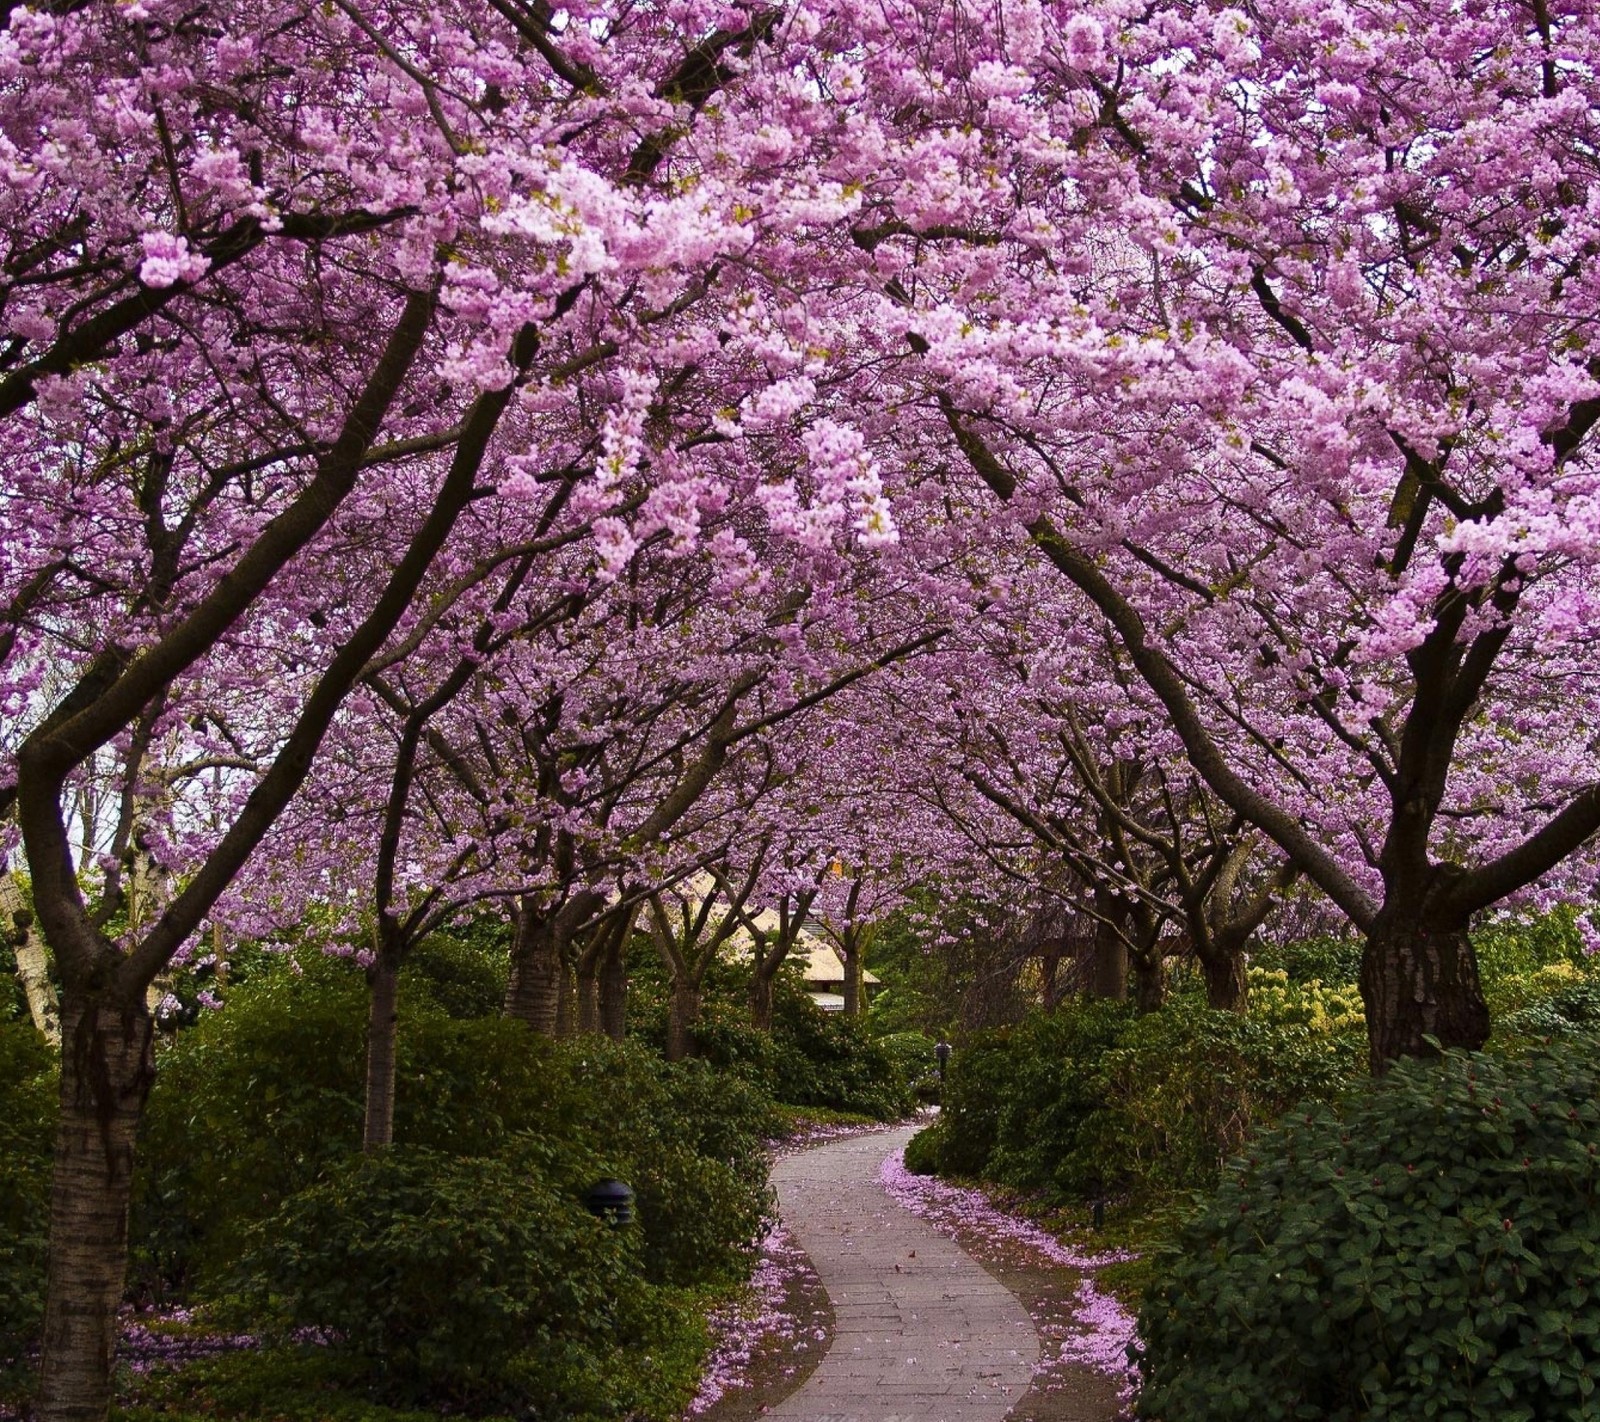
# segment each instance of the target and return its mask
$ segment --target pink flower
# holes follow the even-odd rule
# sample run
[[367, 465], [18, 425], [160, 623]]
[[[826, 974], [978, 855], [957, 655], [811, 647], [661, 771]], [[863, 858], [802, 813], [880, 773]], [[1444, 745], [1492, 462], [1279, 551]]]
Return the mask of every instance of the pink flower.
[[141, 237], [145, 258], [139, 269], [139, 278], [145, 286], [155, 289], [164, 289], [177, 283], [198, 281], [209, 269], [210, 259], [202, 255], [190, 252], [186, 238], [165, 232], [148, 232]]

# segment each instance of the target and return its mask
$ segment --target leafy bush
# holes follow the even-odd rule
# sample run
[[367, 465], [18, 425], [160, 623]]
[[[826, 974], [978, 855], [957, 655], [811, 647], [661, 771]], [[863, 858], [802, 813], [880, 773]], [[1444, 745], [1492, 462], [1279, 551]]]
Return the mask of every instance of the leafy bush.
[[1065, 1004], [1053, 1015], [1036, 1014], [1014, 1028], [975, 1035], [952, 1056], [939, 1128], [919, 1145], [915, 1159], [943, 1173], [982, 1177], [1063, 1200], [1208, 1186], [1250, 1130], [1304, 1100], [1332, 1097], [1359, 1066], [1362, 1050], [1361, 1018], [1348, 992], [1291, 984], [1283, 975], [1257, 975], [1263, 989], [1250, 1016], [1213, 1011], [1191, 998], [1175, 998], [1161, 1011], [1137, 1018], [1127, 1003], [1085, 1000]]
[[[5, 933], [0, 933], [0, 1024], [29, 1020], [29, 1010], [25, 991], [18, 973], [15, 950]], [[10, 927], [1, 921], [0, 927]]]
[[1319, 1107], [1258, 1138], [1167, 1251], [1141, 1316], [1141, 1414], [1174, 1422], [1303, 1417], [1348, 1422], [1368, 1417], [1539, 1419], [1594, 1417], [1600, 1410], [1600, 1209], [1600, 1076], [1592, 1038], [1518, 1062], [1456, 1052], [1434, 1062], [1407, 1061], [1338, 1109]]
[[231, 990], [223, 1009], [205, 1014], [159, 1054], [158, 1071], [142, 1127], [133, 1219], [136, 1281], [154, 1294], [227, 1266], [241, 1244], [242, 1232], [360, 1146], [366, 985], [352, 966], [312, 957], [303, 967], [284, 963]]
[[457, 931], [434, 933], [417, 944], [407, 956], [402, 973], [402, 993], [419, 988], [426, 997], [454, 1018], [488, 1017], [501, 1011], [507, 982], [510, 928], [502, 921], [484, 919]]
[[[774, 1099], [790, 1105], [811, 1106], [889, 1121], [907, 1113], [913, 1106], [912, 1082], [880, 1040], [870, 1036], [863, 1023], [821, 1011], [792, 974], [775, 983], [773, 1029], [767, 1033], [750, 1025], [742, 981], [733, 970], [714, 971], [706, 990], [702, 1016], [694, 1034], [697, 1054], [712, 1065], [740, 1073]], [[659, 1049], [666, 1036], [666, 1004], [659, 985], [646, 980], [638, 1004], [630, 1004], [630, 1032]]]
[[[886, 1056], [897, 1079], [907, 1084], [912, 1095], [920, 1102], [938, 1100], [940, 1082], [935, 1054], [935, 1039], [919, 1031], [899, 1031], [877, 1036], [876, 1040], [880, 1049]], [[877, 1025], [869, 1018], [869, 1029]]]
[[[453, 1157], [494, 1158], [525, 1152], [531, 1138], [545, 1143], [544, 1177], [576, 1198], [599, 1175], [626, 1178], [640, 1194], [643, 1260], [653, 1280], [693, 1286], [743, 1276], [748, 1241], [759, 1233], [768, 1202], [763, 1141], [779, 1128], [770, 1103], [751, 1083], [693, 1064], [671, 1067], [640, 1047], [597, 1040], [551, 1043], [500, 1017], [453, 1019], [417, 990], [406, 1001], [397, 1049], [396, 1142]], [[204, 1294], [230, 1272], [252, 1228], [345, 1163], [360, 1147], [365, 985], [348, 965], [322, 962], [263, 976], [242, 987], [167, 1050], [146, 1117], [134, 1228], [147, 1291], [190, 1284]]]
[[52, 1150], [56, 1113], [56, 1060], [30, 1022], [25, 1019], [0, 1023], [0, 1359], [18, 1356], [35, 1335], [43, 1315]]
[[1084, 1181], [1061, 1178], [1061, 1165], [1078, 1154], [1078, 1134], [1088, 1116], [1104, 1104], [1096, 1074], [1105, 1051], [1116, 1043], [1132, 1021], [1132, 1007], [1127, 1003], [1084, 1000], [1066, 1004], [1053, 1015], [1035, 1014], [1017, 1026], [974, 1035], [957, 1045], [947, 1070], [939, 1135], [922, 1149], [937, 1153], [938, 1169], [944, 1173], [988, 1177], [1019, 1188], [1080, 1193]]
[[942, 1122], [937, 1121], [910, 1137], [904, 1151], [904, 1165], [909, 1172], [920, 1175], [938, 1174], [944, 1151], [944, 1128]]
[[1358, 1019], [1345, 1018], [1343, 1029], [1272, 1020], [1270, 1001], [1248, 1016], [1211, 1010], [1192, 1000], [1176, 1000], [1159, 1012], [1136, 1019], [1117, 1046], [1103, 1056], [1100, 1079], [1106, 1106], [1084, 1125], [1078, 1159], [1085, 1171], [1101, 1170], [1104, 1188], [1112, 1190], [1206, 1189], [1214, 1184], [1222, 1167], [1252, 1133], [1303, 1102], [1334, 1098], [1364, 1066], [1365, 1039]]
[[1501, 980], [1524, 976], [1555, 964], [1583, 964], [1586, 958], [1582, 937], [1577, 929], [1577, 909], [1567, 906], [1547, 913], [1518, 916], [1508, 915], [1492, 919], [1473, 932], [1472, 940], [1481, 976], [1490, 989]]
[[195, 1361], [177, 1369], [158, 1367], [124, 1378], [110, 1422], [315, 1422], [439, 1422], [439, 1409], [398, 1409], [372, 1399], [361, 1360], [321, 1347], [291, 1344], [236, 1350]]
[[1566, 1036], [1600, 1027], [1600, 975], [1590, 967], [1561, 963], [1546, 966], [1515, 980], [1515, 996], [1504, 991], [1505, 1007], [1495, 1020], [1495, 1043], [1502, 1048], [1521, 1040]]
[[1331, 985], [1353, 984], [1358, 981], [1364, 941], [1354, 937], [1323, 936], [1309, 939], [1265, 944], [1251, 954], [1251, 965], [1264, 970], [1282, 972], [1292, 984], [1316, 982]]
[[516, 1401], [540, 1416], [673, 1415], [685, 1402], [693, 1380], [682, 1368], [664, 1384], [642, 1360], [697, 1322], [689, 1309], [644, 1281], [637, 1266], [634, 1230], [608, 1227], [585, 1212], [562, 1185], [544, 1177], [541, 1143], [530, 1141], [528, 1150], [500, 1158], [467, 1158], [402, 1147], [345, 1161], [254, 1229], [252, 1248], [241, 1264], [254, 1317], [273, 1316], [280, 1329], [312, 1327], [330, 1330], [334, 1348], [364, 1360], [384, 1397], [428, 1399], [473, 1407]]
[[1365, 1026], [1364, 1006], [1354, 982], [1326, 984], [1319, 978], [1293, 979], [1286, 971], [1265, 969], [1253, 965], [1248, 971], [1250, 1014], [1252, 1018], [1279, 1026], [1301, 1026], [1322, 1034], [1361, 1033]]

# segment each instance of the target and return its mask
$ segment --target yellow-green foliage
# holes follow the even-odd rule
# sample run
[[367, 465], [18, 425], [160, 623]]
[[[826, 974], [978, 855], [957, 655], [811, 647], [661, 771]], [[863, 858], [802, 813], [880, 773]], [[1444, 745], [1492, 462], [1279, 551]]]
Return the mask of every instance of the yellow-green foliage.
[[1284, 970], [1253, 968], [1248, 969], [1250, 1014], [1264, 1021], [1281, 1026], [1299, 1025], [1322, 1034], [1341, 1034], [1365, 1029], [1364, 1009], [1354, 984], [1326, 984], [1318, 979], [1295, 983]]

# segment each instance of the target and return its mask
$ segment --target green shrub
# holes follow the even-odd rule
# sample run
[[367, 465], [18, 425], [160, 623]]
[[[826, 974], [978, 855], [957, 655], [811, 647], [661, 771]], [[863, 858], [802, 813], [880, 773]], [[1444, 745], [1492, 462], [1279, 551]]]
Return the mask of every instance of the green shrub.
[[1353, 984], [1358, 981], [1364, 942], [1358, 937], [1321, 936], [1309, 939], [1264, 944], [1250, 955], [1251, 966], [1284, 973], [1292, 984], [1315, 982], [1331, 985]]
[[[0, 1025], [16, 1021], [30, 1021], [30, 1015], [25, 991], [18, 973], [15, 951], [6, 933], [0, 932]], [[1, 920], [0, 927], [10, 927]]]
[[958, 1044], [947, 1069], [939, 1131], [922, 1146], [923, 1157], [941, 1173], [989, 1178], [1018, 1188], [1079, 1195], [1098, 1186], [1065, 1162], [1078, 1160], [1083, 1124], [1105, 1104], [1100, 1077], [1101, 1059], [1133, 1023], [1133, 1009], [1129, 1003], [1083, 999], [1064, 1003], [1053, 1015], [1034, 1014], [1017, 1026], [972, 1035]]
[[1497, 1047], [1518, 1039], [1539, 1039], [1572, 1035], [1600, 1027], [1600, 975], [1589, 969], [1556, 963], [1519, 979], [1521, 1005], [1502, 1013], [1494, 1022]]
[[[401, 1145], [459, 1157], [483, 1158], [524, 1151], [530, 1138], [546, 1144], [545, 1176], [576, 1198], [598, 1175], [619, 1174], [639, 1191], [644, 1238], [641, 1254], [653, 1280], [693, 1286], [743, 1275], [748, 1241], [759, 1233], [768, 1202], [763, 1141], [779, 1129], [771, 1104], [751, 1083], [693, 1062], [672, 1067], [641, 1047], [593, 1039], [555, 1044], [501, 1017], [453, 1018], [441, 1011], [418, 989], [404, 999], [398, 1049], [395, 1140]], [[360, 1147], [366, 990], [358, 972], [341, 963], [318, 963], [253, 979], [164, 1052], [143, 1135], [134, 1232], [146, 1291], [191, 1286], [204, 1295], [232, 1267], [250, 1229], [349, 1159]]]
[[417, 944], [407, 956], [402, 972], [402, 994], [418, 988], [448, 1015], [458, 1018], [485, 1017], [499, 1013], [504, 1001], [509, 965], [509, 927], [502, 922], [485, 920], [458, 931], [434, 933]]
[[1098, 1086], [1106, 1104], [1085, 1123], [1073, 1165], [1085, 1175], [1101, 1172], [1101, 1188], [1111, 1191], [1156, 1192], [1211, 1188], [1226, 1160], [1239, 1150], [1249, 1135], [1304, 1102], [1331, 1099], [1363, 1068], [1366, 1041], [1357, 1018], [1335, 1031], [1262, 1015], [1214, 1011], [1195, 1000], [1174, 1000], [1161, 1011], [1135, 1019], [1116, 1046], [1102, 1056]]
[[1501, 980], [1524, 976], [1556, 964], [1583, 965], [1586, 960], [1582, 938], [1577, 928], [1577, 909], [1568, 906], [1546, 913], [1532, 915], [1499, 917], [1481, 925], [1471, 935], [1481, 977], [1490, 991]]
[[[940, 1098], [940, 1081], [935, 1053], [935, 1039], [919, 1031], [899, 1031], [876, 1036], [877, 1043], [887, 1058], [897, 1080], [905, 1083], [911, 1094], [919, 1102], [937, 1102]], [[869, 1016], [868, 1026], [871, 1031], [877, 1024]]]
[[312, 957], [302, 968], [284, 962], [230, 991], [223, 1009], [206, 1013], [159, 1054], [157, 1076], [142, 1125], [133, 1222], [135, 1278], [147, 1292], [157, 1293], [228, 1266], [241, 1244], [242, 1232], [360, 1146], [366, 985], [353, 966]]
[[647, 1284], [639, 1271], [634, 1230], [608, 1227], [588, 1214], [566, 1189], [542, 1176], [540, 1144], [506, 1158], [465, 1158], [400, 1147], [344, 1162], [252, 1231], [252, 1247], [243, 1261], [243, 1295], [254, 1317], [272, 1317], [280, 1329], [314, 1327], [329, 1330], [333, 1348], [365, 1362], [381, 1396], [479, 1407], [515, 1401], [540, 1416], [655, 1414], [685, 1401], [682, 1372], [666, 1396], [628, 1361], [686, 1326], [683, 1303]]
[[1136, 1028], [1130, 1005], [1122, 1002], [1084, 1000], [1048, 1016], [1033, 1016], [1018, 1027], [1011, 1038], [1012, 1064], [998, 1112], [995, 1145], [984, 1172], [1006, 1185], [1075, 1200], [1103, 1193], [1108, 1183], [1093, 1122], [1108, 1109], [1106, 1058]]
[[[870, 1036], [864, 1023], [821, 1011], [793, 975], [781, 977], [775, 985], [772, 1031], [761, 1031], [750, 1024], [742, 980], [730, 969], [712, 972], [695, 1038], [697, 1056], [713, 1065], [740, 1073], [773, 1098], [788, 1105], [811, 1106], [888, 1121], [906, 1114], [915, 1104], [911, 1081], [881, 1041]], [[638, 1004], [630, 1004], [630, 1032], [659, 1049], [665, 1042], [666, 1004], [658, 986], [647, 979]]]
[[920, 1175], [933, 1175], [939, 1173], [943, 1152], [943, 1123], [937, 1121], [916, 1133], [907, 1143], [904, 1153], [904, 1163], [909, 1172]]
[[0, 1359], [18, 1356], [34, 1337], [43, 1315], [52, 1150], [57, 1106], [57, 1061], [28, 1019], [0, 1022]]
[[1054, 1015], [1035, 1014], [1016, 1027], [976, 1035], [961, 1044], [951, 1058], [939, 1130], [922, 1145], [921, 1158], [942, 1173], [981, 1177], [1071, 1203], [1102, 1194], [1153, 1193], [1208, 1186], [1248, 1132], [1303, 1100], [1330, 1098], [1360, 1066], [1364, 1039], [1352, 996], [1312, 984], [1302, 987], [1258, 974], [1264, 989], [1249, 1017], [1210, 1010], [1194, 998], [1174, 998], [1161, 1011], [1138, 1018], [1128, 1003], [1084, 1000], [1063, 1004]]
[[1338, 1109], [1320, 1106], [1259, 1137], [1165, 1253], [1141, 1315], [1141, 1414], [1174, 1422], [1303, 1417], [1339, 1422], [1368, 1418], [1574, 1419], [1600, 1416], [1600, 1092], [1593, 1038], [1517, 1062], [1453, 1052], [1440, 1061], [1403, 1063]]
[[173, 1369], [159, 1367], [124, 1378], [109, 1422], [330, 1422], [439, 1422], [439, 1409], [398, 1409], [371, 1399], [366, 1370], [358, 1359], [320, 1346], [287, 1345], [229, 1351]]

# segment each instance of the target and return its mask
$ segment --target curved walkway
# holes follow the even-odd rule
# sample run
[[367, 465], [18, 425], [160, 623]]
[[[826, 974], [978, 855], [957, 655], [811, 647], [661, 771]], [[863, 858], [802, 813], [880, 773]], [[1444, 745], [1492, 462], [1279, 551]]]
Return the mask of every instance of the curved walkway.
[[837, 1323], [830, 1351], [804, 1385], [766, 1415], [782, 1422], [999, 1422], [1028, 1389], [1040, 1341], [1020, 1302], [954, 1243], [889, 1199], [878, 1180], [885, 1155], [904, 1146], [915, 1126], [830, 1143], [778, 1161], [772, 1173], [784, 1224], [811, 1260], [832, 1302]]

